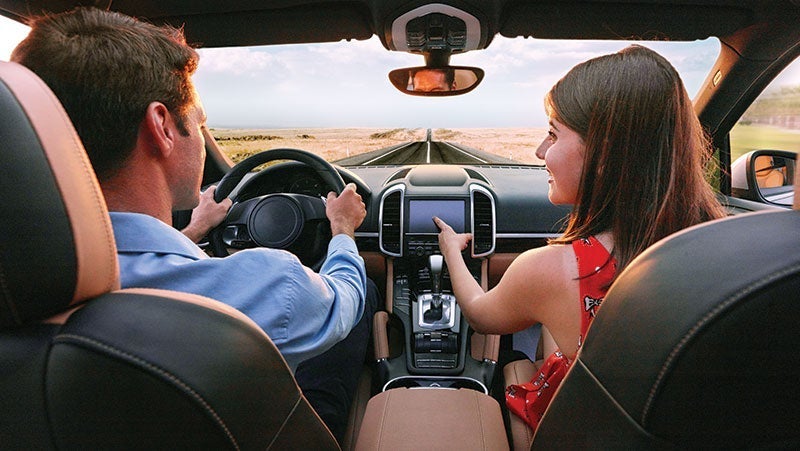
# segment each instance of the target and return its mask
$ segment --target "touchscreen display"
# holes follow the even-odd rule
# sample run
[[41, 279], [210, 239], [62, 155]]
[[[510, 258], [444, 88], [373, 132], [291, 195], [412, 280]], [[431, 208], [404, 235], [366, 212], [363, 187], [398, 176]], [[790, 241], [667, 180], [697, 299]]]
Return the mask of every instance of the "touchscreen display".
[[439, 230], [433, 222], [432, 217], [437, 216], [446, 222], [458, 233], [463, 233], [465, 230], [465, 202], [462, 200], [409, 200], [409, 225], [408, 229], [409, 233], [427, 233], [438, 234]]

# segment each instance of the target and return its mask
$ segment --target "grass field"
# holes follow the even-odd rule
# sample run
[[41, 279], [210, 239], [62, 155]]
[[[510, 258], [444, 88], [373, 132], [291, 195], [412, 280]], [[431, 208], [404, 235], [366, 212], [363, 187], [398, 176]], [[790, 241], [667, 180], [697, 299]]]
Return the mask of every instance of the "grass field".
[[740, 156], [752, 150], [765, 149], [782, 150], [800, 152], [800, 130], [791, 130], [762, 125], [748, 125], [738, 124], [732, 129], [730, 138], [731, 144], [731, 161], [735, 161]]

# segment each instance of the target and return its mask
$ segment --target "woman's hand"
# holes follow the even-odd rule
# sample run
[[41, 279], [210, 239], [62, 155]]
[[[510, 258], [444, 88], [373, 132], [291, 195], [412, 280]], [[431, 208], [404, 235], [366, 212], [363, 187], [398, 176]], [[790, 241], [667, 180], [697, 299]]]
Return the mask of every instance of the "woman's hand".
[[440, 231], [438, 237], [440, 250], [443, 256], [447, 259], [452, 259], [460, 256], [461, 251], [465, 249], [472, 238], [472, 234], [466, 233], [458, 234], [446, 223], [441, 219], [435, 216], [432, 219]]

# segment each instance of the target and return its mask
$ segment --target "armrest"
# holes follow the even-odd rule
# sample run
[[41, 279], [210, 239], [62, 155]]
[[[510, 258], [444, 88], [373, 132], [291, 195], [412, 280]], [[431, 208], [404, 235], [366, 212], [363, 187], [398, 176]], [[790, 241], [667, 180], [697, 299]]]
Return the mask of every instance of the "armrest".
[[[485, 335], [475, 332], [472, 337], [471, 354], [472, 358], [479, 361], [486, 360], [493, 362], [497, 362], [499, 357], [500, 339], [500, 335], [487, 334]], [[490, 277], [488, 260], [484, 260], [481, 265], [481, 286], [484, 291], [489, 291], [489, 281]], [[507, 268], [512, 259], [502, 264], [503, 269]], [[502, 274], [493, 276], [496, 284]]]
[[491, 397], [474, 390], [431, 389], [413, 389], [399, 388], [385, 391], [373, 397], [368, 403], [356, 445], [356, 450], [395, 449], [467, 449], [508, 450], [509, 446], [499, 404]]
[[374, 354], [375, 360], [379, 361], [385, 359], [389, 359], [389, 347], [387, 325], [389, 318], [388, 313], [384, 311], [378, 311], [374, 313], [373, 322], [373, 332]]

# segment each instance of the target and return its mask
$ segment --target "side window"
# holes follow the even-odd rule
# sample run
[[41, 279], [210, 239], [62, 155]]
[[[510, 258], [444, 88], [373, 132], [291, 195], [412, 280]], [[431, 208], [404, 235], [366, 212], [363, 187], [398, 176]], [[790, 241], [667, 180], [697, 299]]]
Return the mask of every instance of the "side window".
[[797, 59], [774, 80], [750, 106], [730, 132], [731, 158], [732, 192], [734, 196], [782, 206], [792, 206], [792, 187], [794, 182], [797, 154], [800, 150], [800, 59]]

